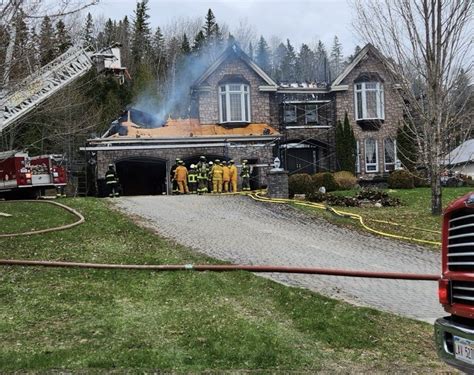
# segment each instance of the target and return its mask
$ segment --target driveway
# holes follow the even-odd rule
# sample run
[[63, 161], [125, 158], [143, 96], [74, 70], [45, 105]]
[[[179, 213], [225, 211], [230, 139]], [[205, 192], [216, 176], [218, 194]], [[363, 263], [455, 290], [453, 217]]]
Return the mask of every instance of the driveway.
[[[247, 197], [239, 196], [155, 196], [123, 197], [115, 201], [124, 212], [145, 217], [145, 222], [163, 236], [174, 240], [209, 256], [239, 264], [336, 268], [357, 270], [438, 274], [441, 266], [440, 254], [422, 247], [361, 233], [333, 225], [322, 219], [316, 218], [289, 206], [256, 202]], [[424, 321], [431, 322], [444, 314], [437, 300], [437, 283], [432, 281], [410, 281], [354, 278], [327, 276], [284, 274], [260, 274], [281, 283], [306, 288], [330, 297], [344, 300], [357, 305], [367, 306]]]

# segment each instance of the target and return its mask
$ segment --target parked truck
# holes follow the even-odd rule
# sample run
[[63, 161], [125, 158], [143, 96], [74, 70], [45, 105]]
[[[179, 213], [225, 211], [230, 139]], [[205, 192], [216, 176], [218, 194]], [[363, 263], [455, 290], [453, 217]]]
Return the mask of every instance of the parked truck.
[[67, 173], [65, 168], [62, 164], [62, 155], [43, 155], [30, 158], [26, 152], [9, 151], [0, 153], [0, 195], [6, 197], [28, 197], [33, 198], [43, 193], [45, 189], [61, 187], [67, 185]]
[[450, 365], [468, 373], [474, 373], [474, 191], [456, 200], [448, 206], [443, 216], [442, 261], [442, 276], [439, 282], [438, 294], [440, 302], [449, 316], [438, 319], [435, 323], [435, 334], [438, 356]]

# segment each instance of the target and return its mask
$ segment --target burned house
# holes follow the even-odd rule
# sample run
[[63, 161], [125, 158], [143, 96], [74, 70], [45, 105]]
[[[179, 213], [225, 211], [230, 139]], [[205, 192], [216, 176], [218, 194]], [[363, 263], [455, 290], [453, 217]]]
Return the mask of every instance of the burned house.
[[169, 192], [169, 172], [177, 157], [183, 159], [187, 165], [196, 162], [201, 154], [211, 159], [235, 160], [238, 166], [242, 159], [248, 159], [253, 168], [252, 188], [265, 186], [267, 173], [277, 155], [290, 173], [312, 173], [335, 170], [337, 166], [335, 155], [335, 125], [347, 114], [357, 140], [357, 172], [359, 177], [369, 179], [393, 170], [396, 158], [396, 132], [403, 110], [395, 92], [396, 86], [387, 70], [384, 57], [371, 45], [366, 45], [341, 74], [330, 84], [302, 83], [277, 83], [235, 44], [229, 46], [205, 72], [191, 85], [191, 119], [169, 119], [160, 127], [146, 128], [133, 121], [134, 113], [130, 111], [116, 123], [116, 130], [100, 138], [90, 139], [85, 149], [95, 161], [97, 178], [99, 183], [109, 163], [115, 163], [125, 194], [159, 194]]

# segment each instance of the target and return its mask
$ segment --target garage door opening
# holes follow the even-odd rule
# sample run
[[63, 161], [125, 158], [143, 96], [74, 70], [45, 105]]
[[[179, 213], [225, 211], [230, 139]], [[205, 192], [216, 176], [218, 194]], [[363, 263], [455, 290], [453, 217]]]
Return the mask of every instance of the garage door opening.
[[148, 158], [132, 158], [123, 160], [116, 163], [116, 168], [123, 195], [158, 195], [166, 193], [166, 162], [160, 159]]

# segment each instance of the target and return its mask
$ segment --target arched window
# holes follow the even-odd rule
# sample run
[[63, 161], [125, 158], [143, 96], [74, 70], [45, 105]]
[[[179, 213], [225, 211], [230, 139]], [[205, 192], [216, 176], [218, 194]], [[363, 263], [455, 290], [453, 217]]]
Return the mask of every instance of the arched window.
[[220, 119], [221, 124], [222, 123], [245, 122], [250, 123], [250, 92], [249, 85], [241, 83], [229, 83], [227, 84], [223, 84], [219, 86], [219, 97]]
[[354, 86], [355, 96], [355, 110], [356, 120], [384, 120], [384, 88], [382, 82], [374, 81], [369, 82], [356, 82]]

